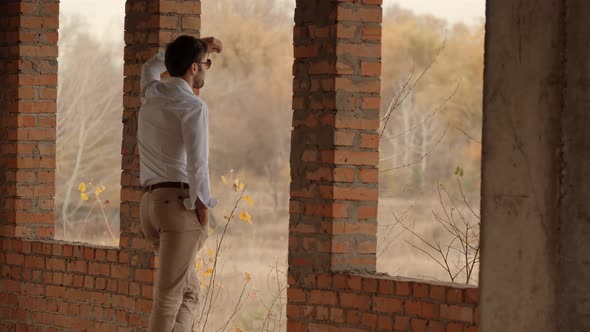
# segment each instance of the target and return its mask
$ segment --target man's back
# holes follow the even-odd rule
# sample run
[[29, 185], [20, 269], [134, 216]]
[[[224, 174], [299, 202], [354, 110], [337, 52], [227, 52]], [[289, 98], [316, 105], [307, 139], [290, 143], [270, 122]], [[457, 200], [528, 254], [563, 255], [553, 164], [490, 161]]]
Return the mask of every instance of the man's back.
[[[138, 145], [140, 156], [140, 181], [143, 187], [160, 182], [172, 181], [189, 183], [186, 170], [187, 162], [187, 155], [182, 133], [182, 121], [187, 119], [188, 112], [207, 112], [207, 108], [204, 102], [193, 93], [189, 85], [183, 79], [172, 77], [166, 82], [155, 82], [148, 86], [143, 97], [143, 104], [139, 113], [138, 124]], [[206, 128], [202, 129], [202, 134], [206, 134]]]

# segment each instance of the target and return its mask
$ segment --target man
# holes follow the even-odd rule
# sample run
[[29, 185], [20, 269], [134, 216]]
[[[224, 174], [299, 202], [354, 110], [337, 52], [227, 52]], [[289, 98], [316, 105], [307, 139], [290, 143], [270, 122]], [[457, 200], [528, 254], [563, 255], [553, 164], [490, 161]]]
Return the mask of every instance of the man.
[[[138, 122], [138, 142], [140, 158], [140, 183], [146, 189], [140, 203], [140, 220], [143, 235], [154, 244], [154, 249], [158, 251], [160, 264], [155, 281], [153, 306], [149, 324], [149, 332], [191, 331], [194, 319], [197, 313], [199, 300], [199, 284], [194, 266], [195, 257], [208, 236], [208, 210], [216, 205], [216, 199], [210, 195], [208, 156], [208, 109], [203, 100], [193, 93], [193, 88], [203, 88], [207, 71], [212, 64], [207, 55], [211, 52], [221, 52], [222, 46], [220, 41], [212, 37], [200, 39], [184, 35], [173, 40], [164, 50], [160, 51], [143, 66], [141, 76], [141, 106]], [[159, 77], [166, 70], [171, 77], [163, 83]]]

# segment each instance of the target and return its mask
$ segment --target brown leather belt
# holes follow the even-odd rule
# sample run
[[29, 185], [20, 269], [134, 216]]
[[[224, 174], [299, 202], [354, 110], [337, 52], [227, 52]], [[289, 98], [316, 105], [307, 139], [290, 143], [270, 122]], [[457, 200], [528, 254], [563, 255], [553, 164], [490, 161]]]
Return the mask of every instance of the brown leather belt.
[[174, 188], [185, 189], [189, 189], [189, 184], [182, 182], [160, 182], [162, 183], [158, 183], [151, 185], [150, 185], [144, 188], [145, 191], [149, 191], [160, 188]]

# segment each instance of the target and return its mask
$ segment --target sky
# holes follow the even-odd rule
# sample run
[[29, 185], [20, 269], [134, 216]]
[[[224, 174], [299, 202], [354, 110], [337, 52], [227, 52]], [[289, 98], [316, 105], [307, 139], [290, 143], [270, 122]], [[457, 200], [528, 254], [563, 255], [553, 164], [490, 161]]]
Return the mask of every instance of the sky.
[[409, 9], [418, 14], [429, 14], [446, 19], [452, 23], [457, 23], [461, 22], [470, 23], [474, 23], [485, 16], [485, 0], [402, 0], [383, 0], [384, 8], [396, 4], [403, 8]]
[[124, 19], [125, 4], [125, 0], [60, 0], [60, 19], [74, 15], [80, 16], [87, 24], [88, 31], [101, 37], [112, 40], [123, 39], [122, 23]]
[[[60, 0], [60, 7], [61, 13], [66, 16], [77, 14], [81, 15], [88, 24], [88, 30], [93, 33], [105, 38], [112, 39], [122, 38], [123, 34], [117, 26], [116, 30], [114, 24], [121, 22], [124, 14], [125, 4], [125, 0]], [[446, 19], [452, 23], [464, 22], [467, 23], [473, 23], [485, 16], [485, 0], [384, 0], [384, 8], [395, 5], [411, 10], [419, 14], [429, 14]], [[214, 0], [201, 0], [204, 1], [216, 1]]]

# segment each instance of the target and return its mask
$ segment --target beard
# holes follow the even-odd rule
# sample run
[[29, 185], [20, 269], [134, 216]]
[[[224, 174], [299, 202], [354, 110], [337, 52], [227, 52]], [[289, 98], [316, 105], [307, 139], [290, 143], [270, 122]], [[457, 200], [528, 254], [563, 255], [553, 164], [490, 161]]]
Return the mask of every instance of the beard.
[[204, 85], [205, 83], [204, 79], [201, 79], [195, 78], [193, 85], [193, 87], [197, 89], [201, 89]]
[[195, 88], [199, 89], [203, 87], [205, 83], [205, 72], [199, 71], [201, 72], [198, 72], [194, 79], [193, 86]]

